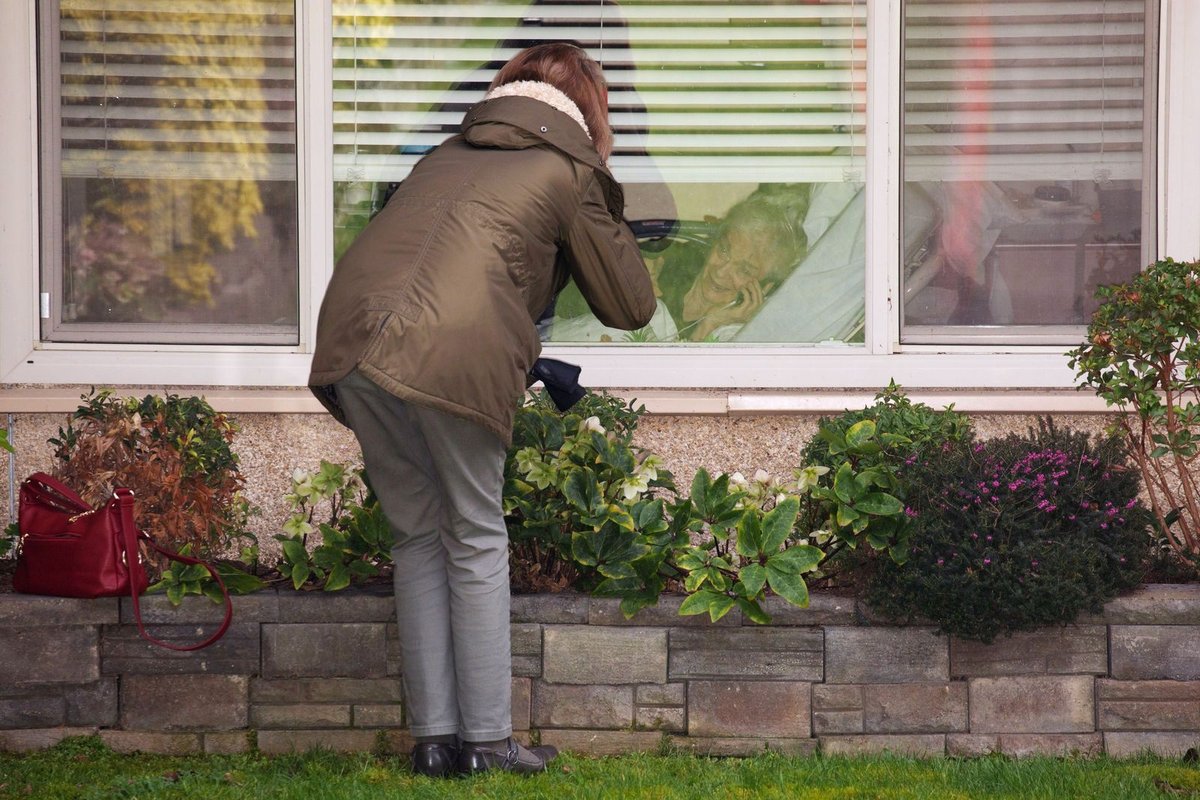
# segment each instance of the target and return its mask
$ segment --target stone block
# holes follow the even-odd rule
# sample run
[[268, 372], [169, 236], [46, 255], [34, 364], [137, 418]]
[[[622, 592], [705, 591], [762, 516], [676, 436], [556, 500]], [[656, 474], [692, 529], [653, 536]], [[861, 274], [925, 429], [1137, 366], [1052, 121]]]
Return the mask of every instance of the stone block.
[[248, 722], [248, 678], [244, 676], [214, 675], [191, 675], [147, 676], [131, 675], [121, 679], [120, 697], [121, 707], [121, 725], [127, 731], [177, 731], [200, 730], [216, 731], [245, 728]]
[[523, 677], [513, 677], [511, 685], [512, 726], [514, 730], [528, 731], [531, 727], [532, 709], [532, 679]]
[[116, 725], [118, 720], [118, 687], [116, 678], [105, 678], [90, 684], [69, 687], [64, 690], [64, 697], [66, 705], [66, 720], [68, 725], [77, 726], [93, 726], [110, 727]]
[[584, 684], [665, 683], [667, 679], [667, 633], [665, 629], [549, 625], [544, 628], [544, 653], [543, 676], [548, 683]]
[[831, 684], [813, 685], [813, 704], [814, 710], [861, 710], [863, 701], [863, 687], [859, 685]]
[[1200, 584], [1147, 584], [1107, 603], [1098, 621], [1116, 625], [1200, 625]]
[[598, 756], [617, 755], [636, 752], [651, 752], [659, 749], [664, 743], [664, 734], [656, 731], [631, 731], [563, 729], [543, 732], [542, 740], [548, 744], [556, 746], [559, 750], [583, 755]]
[[[373, 731], [375, 737], [372, 749], [378, 748], [384, 753], [396, 755], [409, 755], [413, 748], [415, 741], [406, 729], [398, 728], [386, 728]], [[514, 733], [514, 738], [521, 739]]]
[[250, 685], [250, 700], [255, 703], [296, 703], [300, 702], [361, 704], [382, 703], [399, 703], [402, 698], [402, 685], [399, 680], [391, 678], [369, 679], [341, 678], [324, 678], [273, 679], [253, 678]]
[[392, 586], [389, 582], [350, 587], [334, 593], [314, 592], [300, 592], [281, 590], [278, 595], [278, 622], [285, 623], [317, 624], [322, 623], [386, 623], [395, 619], [395, 605]]
[[397, 625], [393, 622], [386, 625], [385, 644], [387, 667], [386, 675], [396, 677], [402, 675], [403, 669], [403, 660], [400, 645]]
[[817, 740], [809, 738], [795, 738], [791, 739], [771, 738], [761, 739], [753, 738], [677, 736], [670, 739], [671, 748], [697, 755], [720, 757], [748, 757], [770, 752], [791, 756], [808, 756], [815, 753], [817, 746]]
[[1108, 670], [1108, 644], [1106, 627], [1099, 625], [1081, 625], [1018, 633], [997, 640], [991, 644], [955, 639], [950, 639], [951, 677], [992, 677], [1010, 675], [1048, 674], [1082, 674], [1105, 675]]
[[677, 707], [639, 707], [635, 710], [634, 727], [638, 729], [663, 730], [673, 732], [682, 732], [686, 730], [685, 709]]
[[881, 734], [875, 735], [823, 736], [819, 738], [821, 752], [826, 755], [847, 755], [852, 756], [883, 753], [887, 752], [891, 753], [921, 757], [930, 757], [944, 755], [946, 748], [946, 736], [941, 734]]
[[863, 729], [865, 733], [955, 733], [968, 731], [968, 695], [966, 683], [952, 682], [940, 685], [928, 684], [868, 684], [863, 687]]
[[319, 623], [315, 624], [267, 624], [262, 626], [263, 653], [262, 675], [269, 678], [300, 677], [339, 677], [374, 678], [387, 676], [386, 632], [384, 623]]
[[101, 730], [99, 734], [101, 739], [109, 748], [119, 753], [149, 753], [169, 755], [185, 755], [203, 752], [202, 738], [200, 733], [175, 733], [121, 730], [113, 730]]
[[542, 626], [534, 623], [513, 623], [510, 628], [510, 635], [512, 655], [512, 673], [517, 676], [530, 678], [542, 676]]
[[946, 735], [946, 754], [955, 757], [980, 757], [1000, 752], [1000, 736], [996, 734], [972, 734], [961, 733]]
[[66, 598], [6, 593], [0, 595], [0, 627], [29, 627], [90, 626], [118, 623], [118, 598], [102, 598], [94, 599]]
[[[141, 637], [135, 625], [105, 626], [101, 639], [101, 673], [109, 676], [128, 675], [216, 674], [248, 675], [257, 673], [260, 666], [260, 624], [252, 622], [240, 622], [231, 626], [224, 636], [214, 644], [197, 651], [175, 652], [155, 645]], [[182, 625], [154, 625], [150, 630], [155, 637], [173, 644], [184, 645], [200, 641], [212, 632], [212, 626]]]
[[1149, 753], [1168, 758], [1180, 758], [1189, 748], [1200, 748], [1200, 732], [1107, 732], [1103, 733], [1105, 753], [1114, 758], [1126, 758]]
[[537, 727], [548, 727], [610, 729], [627, 728], [633, 724], [633, 687], [626, 685], [562, 685], [538, 681], [533, 684], [532, 699], [532, 726]]
[[0, 699], [0, 729], [9, 728], [50, 728], [64, 725], [66, 721], [65, 703], [60, 691], [56, 691], [50, 695], [36, 695]]
[[0, 627], [0, 675], [4, 676], [3, 682], [8, 686], [31, 683], [62, 683], [77, 684], [93, 682], [100, 677], [99, 632], [98, 627], [56, 627], [39, 625], [35, 627]]
[[[145, 625], [190, 626], [204, 625], [211, 631], [223, 621], [225, 610], [224, 604], [214, 603], [206, 597], [194, 596], [185, 597], [179, 606], [172, 605], [164, 594], [142, 595], [139, 600], [140, 612]], [[251, 594], [232, 596], [233, 620], [236, 624], [274, 622], [278, 620], [278, 594], [271, 589]], [[127, 625], [135, 625], [135, 617], [131, 598], [124, 597], [120, 599], [120, 623]]]
[[510, 618], [513, 623], [570, 624], [584, 624], [588, 622], [591, 597], [587, 595], [569, 591], [553, 594], [515, 595], [510, 598]]
[[686, 683], [668, 683], [666, 684], [649, 684], [637, 686], [635, 694], [635, 702], [640, 705], [655, 706], [684, 706], [686, 702]]
[[858, 710], [824, 711], [813, 710], [813, 734], [818, 736], [822, 735], [843, 734], [859, 734], [865, 732], [863, 710]]
[[836, 626], [825, 628], [825, 682], [830, 684], [865, 683], [943, 683], [949, 680], [949, 657], [947, 640], [928, 628], [856, 628]]
[[351, 710], [349, 706], [330, 704], [297, 704], [293, 705], [253, 705], [250, 710], [250, 723], [252, 727], [263, 729], [320, 729], [349, 727], [351, 723]]
[[251, 742], [247, 731], [236, 731], [234, 732], [219, 732], [203, 734], [203, 752], [207, 754], [222, 755], [229, 755], [245, 753], [251, 751]]
[[844, 734], [858, 734], [864, 732], [863, 704], [863, 687], [859, 685], [821, 685], [812, 686], [813, 718], [813, 735]]
[[352, 713], [353, 726], [360, 728], [370, 728], [403, 727], [404, 721], [403, 704], [383, 704], [381, 705], [359, 705], [353, 706]]
[[764, 681], [691, 681], [688, 690], [687, 718], [689, 735], [702, 737], [805, 738], [811, 736], [811, 684], [806, 682]]
[[369, 729], [354, 729], [347, 728], [330, 730], [263, 730], [258, 733], [258, 747], [262, 753], [274, 755], [310, 751], [315, 749], [328, 750], [335, 752], [369, 752], [375, 749], [376, 739], [376, 732]]
[[1097, 687], [1099, 728], [1110, 731], [1200, 731], [1200, 681], [1128, 681], [1098, 680]]
[[1150, 680], [1161, 679], [1187, 681], [1200, 679], [1200, 626], [1162, 625], [1114, 625], [1111, 629], [1111, 676], [1118, 679], [1133, 680]]
[[992, 678], [973, 678], [969, 682], [970, 732], [975, 733], [1079, 733], [1095, 731], [1094, 679], [1088, 676], [1016, 676]]
[[[810, 594], [810, 605], [806, 608], [798, 607], [778, 596], [767, 596], [760, 604], [771, 618], [770, 627], [802, 626], [851, 626], [857, 624], [854, 598], [828, 594]], [[742, 624], [750, 626], [758, 624], [743, 616]]]
[[65, 738], [76, 736], [88, 736], [97, 734], [97, 729], [93, 727], [54, 727], [38, 729], [16, 729], [6, 730], [0, 729], [0, 752], [25, 752], [46, 749], [57, 744]]
[[735, 629], [703, 628], [688, 629], [676, 628], [670, 631], [670, 680], [703, 678], [745, 678], [751, 680], [821, 681], [823, 673], [822, 663], [823, 637], [820, 629], [789, 628], [740, 627]]
[[588, 623], [592, 625], [627, 625], [670, 627], [726, 627], [741, 625], [741, 614], [736, 608], [732, 610], [716, 623], [712, 622], [707, 614], [680, 616], [679, 609], [686, 596], [682, 595], [661, 595], [657, 604], [642, 609], [628, 620], [620, 610], [620, 600], [613, 598], [592, 598], [590, 605]]
[[1103, 751], [1103, 741], [1102, 734], [1096, 733], [1067, 734], [1007, 733], [999, 735], [999, 752], [1010, 757], [1050, 756], [1060, 757], [1067, 756], [1097, 756]]

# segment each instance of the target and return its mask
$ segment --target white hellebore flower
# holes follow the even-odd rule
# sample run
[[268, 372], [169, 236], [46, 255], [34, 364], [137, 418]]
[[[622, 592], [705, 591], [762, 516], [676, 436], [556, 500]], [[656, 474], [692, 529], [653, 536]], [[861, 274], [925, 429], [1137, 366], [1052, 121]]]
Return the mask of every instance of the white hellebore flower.
[[818, 484], [820, 476], [824, 475], [830, 471], [828, 467], [822, 466], [810, 466], [797, 471], [798, 483], [798, 489], [802, 494]]
[[769, 483], [771, 479], [769, 473], [762, 469], [758, 469], [753, 476], [753, 481], [757, 483], [765, 485]]
[[634, 499], [648, 489], [649, 478], [640, 472], [631, 476], [624, 481], [622, 489], [625, 500], [629, 501]]
[[601, 434], [605, 434], [606, 430], [601, 423], [598, 416], [591, 416], [586, 418], [583, 424], [583, 430], [593, 431]]
[[742, 487], [746, 486], [748, 482], [744, 475], [739, 471], [734, 473], [729, 477], [729, 482], [734, 485]]

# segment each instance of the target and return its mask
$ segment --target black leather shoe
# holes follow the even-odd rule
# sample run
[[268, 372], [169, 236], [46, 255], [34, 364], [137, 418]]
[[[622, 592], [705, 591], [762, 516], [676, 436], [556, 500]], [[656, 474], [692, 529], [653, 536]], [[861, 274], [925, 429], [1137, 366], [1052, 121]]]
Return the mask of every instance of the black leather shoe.
[[414, 746], [411, 757], [411, 766], [415, 773], [432, 777], [444, 777], [452, 775], [456, 772], [459, 755], [459, 748], [451, 744], [432, 742], [422, 742]]
[[547, 763], [557, 756], [557, 749], [551, 746], [540, 746], [526, 749], [510, 737], [507, 742], [507, 749], [501, 749], [464, 742], [458, 757], [458, 770], [466, 775], [496, 769], [522, 774], [532, 774], [546, 771]]

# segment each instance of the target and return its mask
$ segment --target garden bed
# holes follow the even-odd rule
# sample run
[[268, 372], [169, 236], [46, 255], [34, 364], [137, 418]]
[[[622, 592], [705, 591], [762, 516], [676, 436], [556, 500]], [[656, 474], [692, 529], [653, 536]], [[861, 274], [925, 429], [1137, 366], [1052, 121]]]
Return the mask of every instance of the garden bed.
[[[706, 616], [679, 617], [680, 597], [669, 596], [627, 621], [614, 601], [570, 593], [513, 597], [513, 719], [520, 736], [539, 739], [576, 752], [598, 754], [661, 749], [666, 743], [703, 753], [747, 754], [769, 749], [790, 753], [856, 753], [888, 750], [927, 755], [1066, 753], [1129, 755], [1145, 750], [1174, 756], [1200, 744], [1200, 585], [1146, 585], [1072, 625], [999, 638], [990, 645], [938, 636], [931, 627], [884, 625], [852, 598], [815, 593], [807, 610], [768, 598], [769, 625], [752, 624], [735, 609], [714, 625]], [[402, 673], [389, 586], [377, 585], [334, 593], [270, 590], [235, 599], [234, 624], [221, 642], [198, 653], [176, 653], [153, 647], [138, 637], [128, 599], [79, 600], [0, 594], [0, 750], [43, 748], [71, 735], [97, 733], [115, 750], [165, 752], [286, 752], [319, 747], [342, 751], [404, 751], [410, 748], [398, 678]], [[204, 599], [190, 598], [176, 610], [162, 597], [146, 597], [142, 611], [158, 636], [190, 641], [219, 618], [220, 610]]]

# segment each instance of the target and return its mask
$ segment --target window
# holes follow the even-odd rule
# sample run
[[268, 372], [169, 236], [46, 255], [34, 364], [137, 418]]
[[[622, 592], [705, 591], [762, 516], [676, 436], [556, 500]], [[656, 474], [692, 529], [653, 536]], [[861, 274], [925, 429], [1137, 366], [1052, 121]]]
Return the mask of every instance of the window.
[[[12, 4], [0, 33], [0, 148], [0, 273], [0, 380], [7, 384], [63, 384], [122, 381], [148, 385], [300, 387], [307, 377], [317, 310], [337, 252], [353, 239], [387, 191], [425, 151], [454, 131], [466, 107], [481, 96], [494, 68], [520, 46], [544, 39], [575, 38], [603, 61], [612, 85], [619, 147], [613, 162], [664, 300], [654, 327], [633, 335], [601, 329], [565, 297], [546, 352], [584, 365], [587, 386], [786, 390], [782, 395], [736, 395], [780, 409], [804, 407], [791, 390], [880, 386], [1018, 388], [1028, 397], [1074, 384], [1062, 352], [1081, 335], [1094, 284], [1126, 275], [1154, 258], [1200, 256], [1200, 164], [1194, 142], [1200, 111], [1192, 75], [1200, 74], [1200, 6], [1192, 0], [812, 0], [724, 3], [713, 0], [336, 0], [306, 4], [289, 0], [49, 0]], [[683, 306], [707, 265], [737, 264], [737, 294], [707, 312]]]
[[295, 343], [298, 339], [295, 47], [293, 3], [276, 0], [233, 0], [180, 3], [63, 0], [39, 4], [41, 37], [43, 252], [43, 340], [57, 342]]
[[560, 295], [549, 334], [550, 342], [651, 344], [707, 342], [763, 343], [863, 342], [865, 241], [864, 219], [866, 4], [849, 0], [785, 3], [640, 0], [535, 2], [435, 3], [360, 1], [334, 4], [334, 124], [335, 206], [339, 253], [381, 203], [384, 184], [401, 180], [421, 155], [455, 132], [468, 106], [481, 99], [496, 69], [522, 47], [544, 41], [571, 40], [585, 47], [605, 67], [617, 145], [610, 165], [627, 190], [627, 218], [640, 238], [659, 293], [659, 310], [647, 328], [630, 333], [602, 327], [573, 286]]
[[1145, 80], [1146, 64], [1154, 64], [1154, 46], [1148, 46], [1147, 5], [1143, 0], [1071, 0], [1067, 2], [999, 2], [949, 3], [932, 0], [908, 0], [904, 16], [904, 231], [919, 249], [905, 253], [903, 281], [903, 342], [1004, 338], [1075, 342], [1095, 307], [1096, 284], [1125, 281], [1153, 257], [1150, 217], [1154, 194], [1143, 143], [1153, 141], [1153, 80]]

